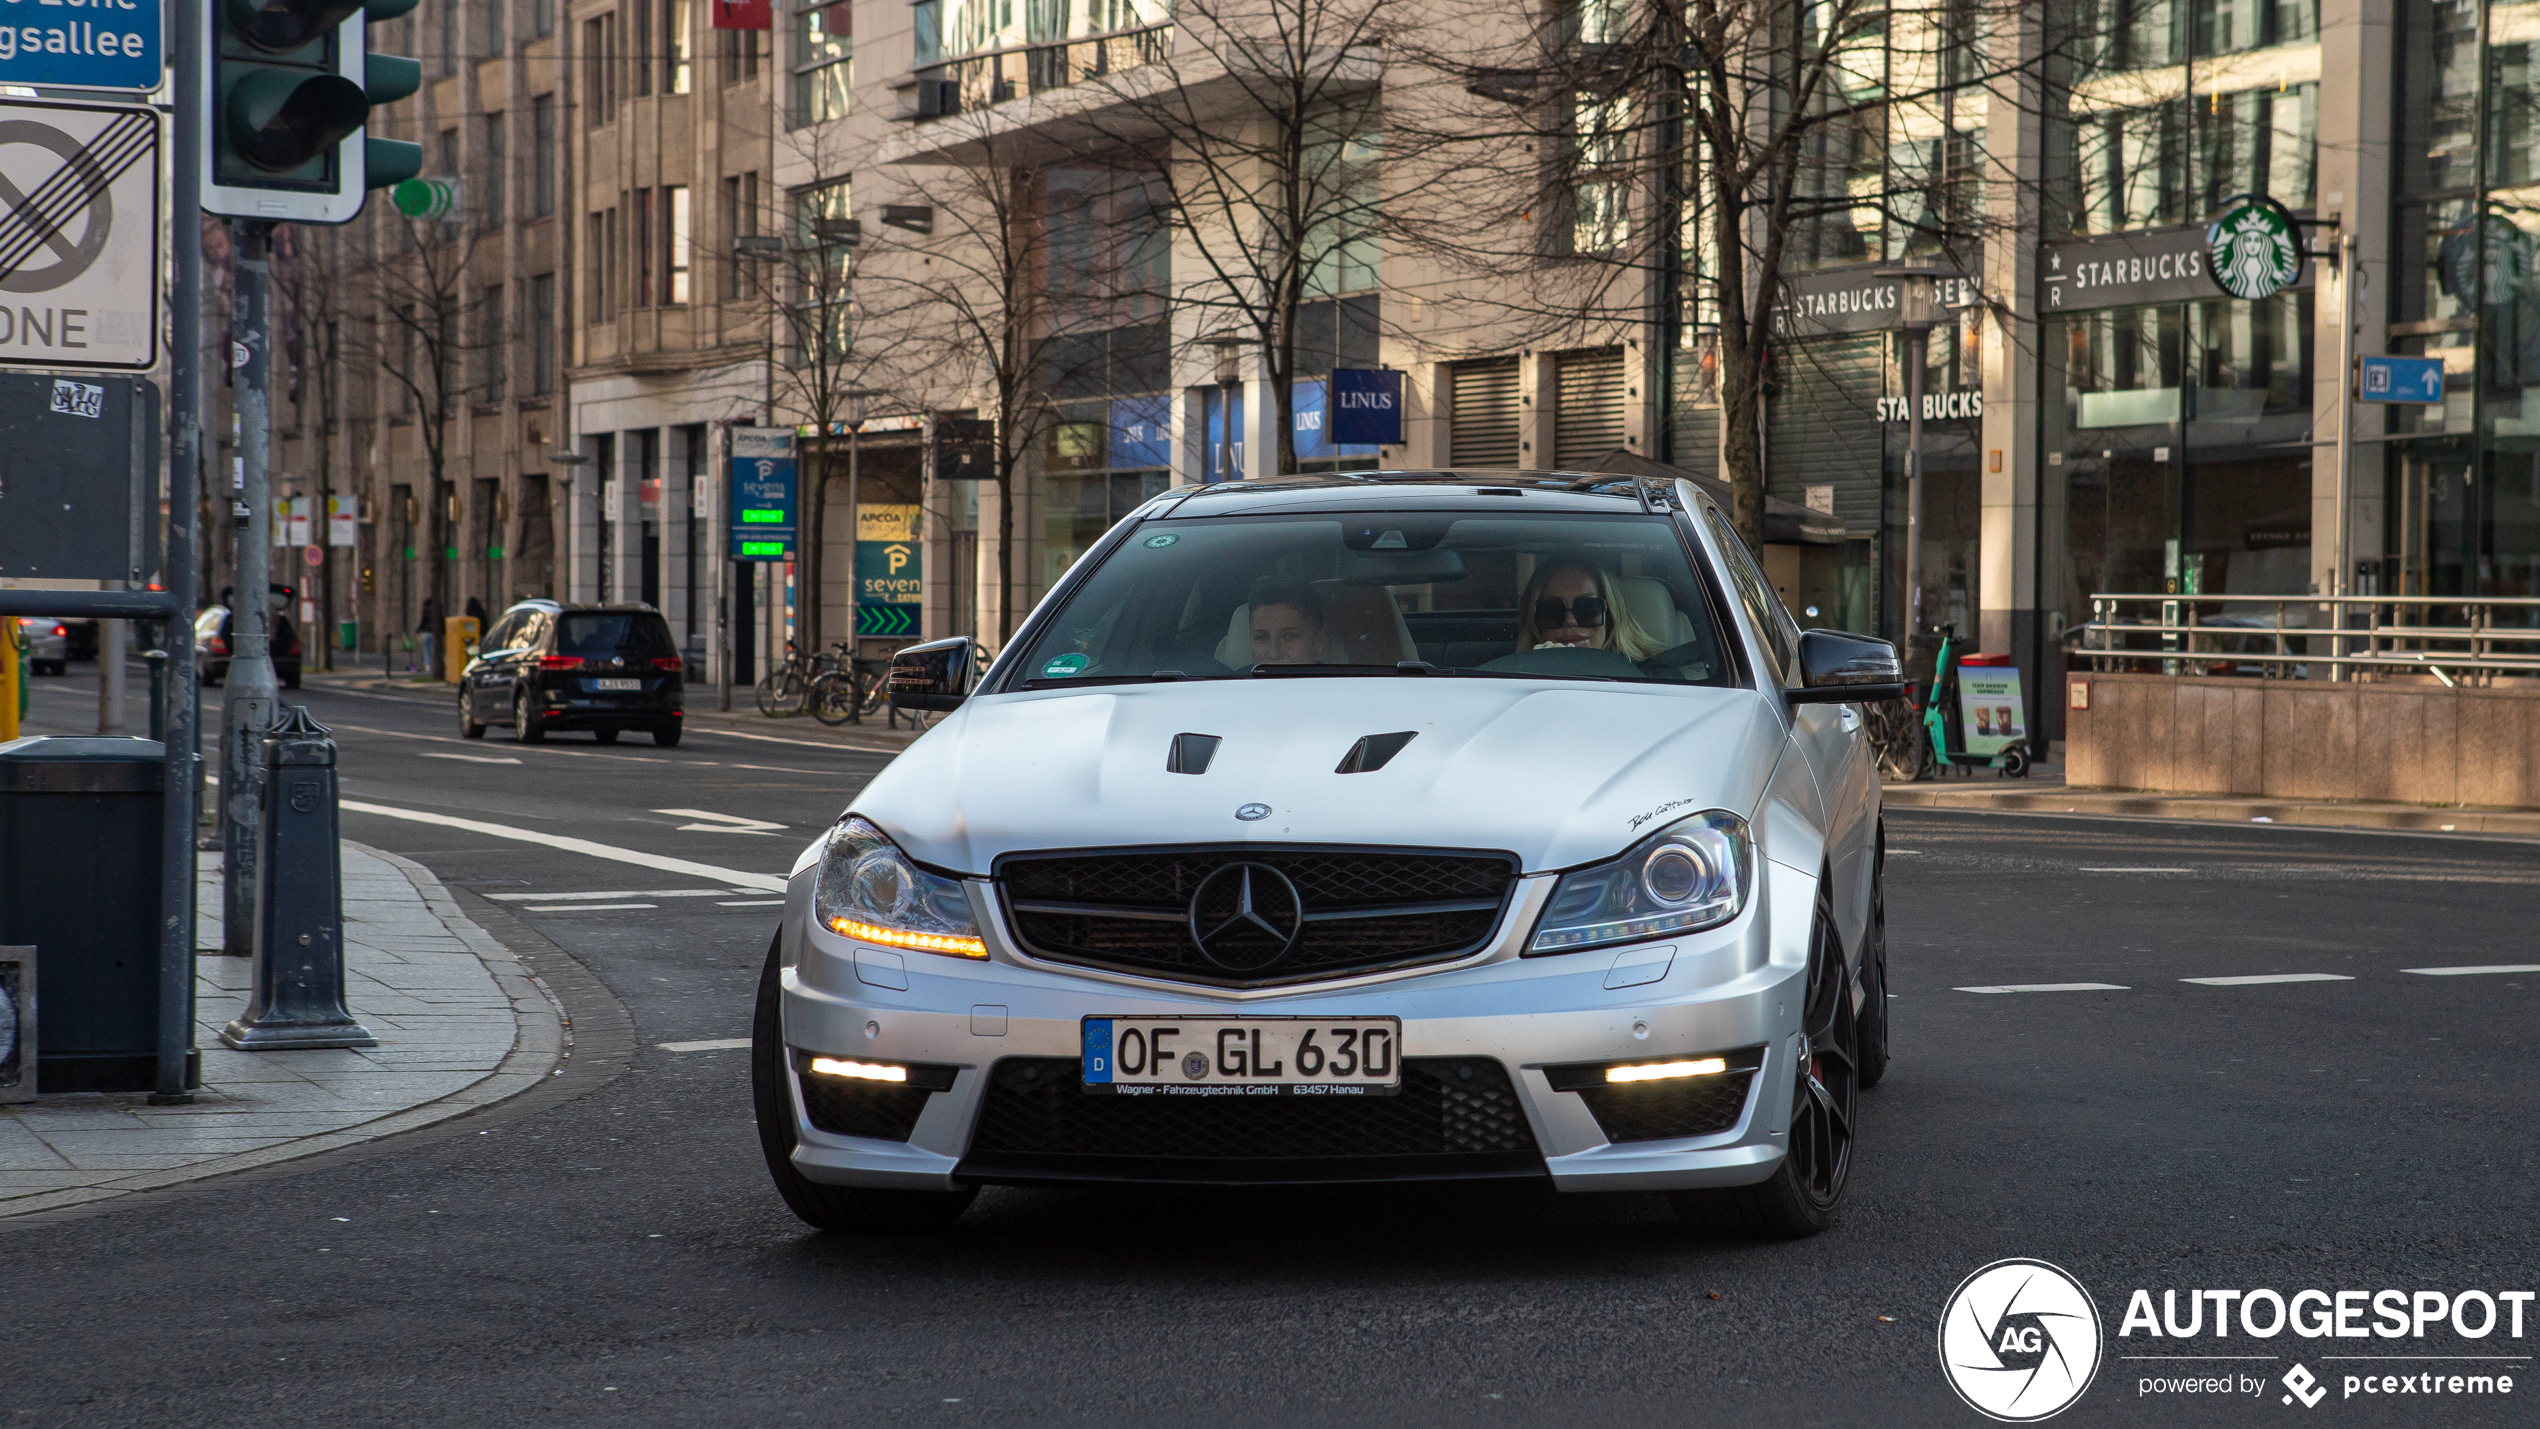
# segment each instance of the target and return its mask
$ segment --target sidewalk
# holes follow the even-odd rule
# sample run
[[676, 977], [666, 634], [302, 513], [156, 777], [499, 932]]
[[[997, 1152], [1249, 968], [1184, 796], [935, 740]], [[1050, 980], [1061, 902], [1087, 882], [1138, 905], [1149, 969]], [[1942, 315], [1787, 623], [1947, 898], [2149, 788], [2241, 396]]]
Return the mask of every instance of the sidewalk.
[[2250, 823], [2490, 834], [2540, 838], [2540, 811], [2433, 807], [2416, 805], [2279, 799], [2253, 796], [2185, 795], [2098, 789], [2072, 789], [2064, 784], [2062, 764], [2039, 764], [2028, 779], [2010, 780], [1979, 766], [1970, 776], [1935, 774], [1920, 783], [1886, 783], [1883, 801], [1886, 806], [2134, 816]]
[[[688, 727], [890, 753], [905, 749], [920, 733], [904, 726], [893, 730], [883, 720], [830, 728], [805, 715], [771, 720], [756, 711], [751, 690], [735, 688], [733, 710], [724, 713], [716, 708], [719, 691], [712, 686], [692, 686], [687, 690], [686, 719]], [[448, 701], [455, 699], [455, 687], [444, 682], [383, 675], [374, 668], [355, 671], [304, 672], [304, 685], [311, 688], [384, 692]]]
[[252, 960], [221, 956], [219, 855], [205, 854], [198, 866], [197, 1028], [204, 1083], [192, 1105], [153, 1107], [142, 1094], [69, 1094], [0, 1110], [0, 1218], [58, 1209], [304, 1157], [420, 1127], [499, 1102], [547, 1079], [569, 1047], [562, 1011], [513, 954], [467, 918], [429, 870], [410, 861], [349, 842], [343, 845], [347, 1004], [380, 1042], [369, 1049], [244, 1053], [222, 1045], [219, 1030], [244, 1010], [252, 984]]

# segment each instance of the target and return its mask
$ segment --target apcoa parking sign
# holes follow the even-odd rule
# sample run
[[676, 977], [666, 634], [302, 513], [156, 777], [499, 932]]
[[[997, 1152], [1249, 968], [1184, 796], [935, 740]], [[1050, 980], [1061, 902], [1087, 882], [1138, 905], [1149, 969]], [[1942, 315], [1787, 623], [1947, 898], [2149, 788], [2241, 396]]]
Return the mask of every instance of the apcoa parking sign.
[[785, 428], [742, 428], [732, 430], [729, 527], [731, 559], [750, 561], [782, 561], [792, 559], [797, 527], [795, 435]]

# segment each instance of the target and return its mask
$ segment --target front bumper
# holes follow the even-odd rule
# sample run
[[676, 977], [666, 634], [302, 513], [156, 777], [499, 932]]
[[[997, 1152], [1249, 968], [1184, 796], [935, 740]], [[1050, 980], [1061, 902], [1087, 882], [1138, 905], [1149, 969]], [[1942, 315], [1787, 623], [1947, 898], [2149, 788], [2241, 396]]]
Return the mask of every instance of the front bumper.
[[[1458, 963], [1305, 989], [1226, 995], [1040, 962], [1017, 952], [985, 883], [973, 883], [973, 903], [991, 957], [982, 961], [879, 949], [822, 930], [809, 919], [810, 870], [791, 881], [783, 938], [782, 1025], [786, 1042], [797, 1054], [949, 1068], [951, 1086], [924, 1097], [904, 1140], [823, 1132], [806, 1113], [802, 1073], [790, 1077], [799, 1172], [828, 1184], [914, 1189], [1088, 1178], [1023, 1173], [996, 1157], [971, 1154], [992, 1076], [1000, 1061], [1078, 1057], [1081, 1019], [1090, 1016], [1399, 1016], [1406, 1067], [1423, 1059], [1486, 1059], [1504, 1071], [1534, 1144], [1521, 1168], [1567, 1191], [1678, 1189], [1751, 1183], [1773, 1175], [1786, 1149], [1815, 877], [1766, 861], [1747, 912], [1726, 927], [1668, 940], [1663, 974], [1622, 987], [1663, 961], [1641, 946], [1527, 959], [1517, 953], [1554, 881], [1547, 875], [1524, 878], [1492, 946]], [[1612, 1141], [1579, 1092], [1556, 1090], [1545, 1069], [1570, 1064], [1709, 1056], [1761, 1050], [1734, 1125], [1704, 1136]], [[1260, 1166], [1243, 1181], [1399, 1179], [1372, 1161], [1365, 1176], [1328, 1165]], [[1195, 1163], [1184, 1174], [1158, 1162], [1120, 1166], [1093, 1179], [1205, 1181], [1227, 1179]]]

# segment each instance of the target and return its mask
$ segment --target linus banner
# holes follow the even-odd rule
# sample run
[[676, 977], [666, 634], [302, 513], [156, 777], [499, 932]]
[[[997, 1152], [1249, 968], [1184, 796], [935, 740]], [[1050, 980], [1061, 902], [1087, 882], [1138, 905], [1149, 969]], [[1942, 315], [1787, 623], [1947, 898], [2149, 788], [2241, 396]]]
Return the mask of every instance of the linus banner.
[[1397, 370], [1368, 370], [1336, 369], [1332, 374], [1329, 440], [1337, 445], [1390, 445], [1402, 443], [1403, 373]]

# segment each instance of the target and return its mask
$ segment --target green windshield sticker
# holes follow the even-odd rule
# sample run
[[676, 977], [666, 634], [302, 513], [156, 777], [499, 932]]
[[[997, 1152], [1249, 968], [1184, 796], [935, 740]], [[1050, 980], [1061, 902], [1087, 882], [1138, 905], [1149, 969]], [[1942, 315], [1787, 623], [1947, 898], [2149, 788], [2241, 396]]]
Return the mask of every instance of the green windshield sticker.
[[1057, 678], [1066, 678], [1080, 673], [1090, 665], [1090, 659], [1083, 654], [1072, 653], [1054, 657], [1045, 664], [1043, 671], [1044, 677]]
[[1161, 549], [1175, 544], [1178, 540], [1178, 534], [1158, 534], [1147, 539], [1144, 544], [1149, 549]]

